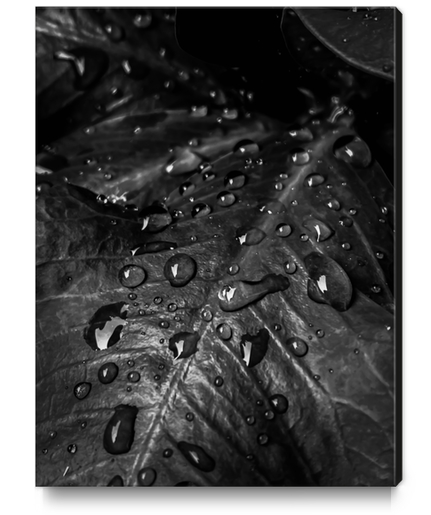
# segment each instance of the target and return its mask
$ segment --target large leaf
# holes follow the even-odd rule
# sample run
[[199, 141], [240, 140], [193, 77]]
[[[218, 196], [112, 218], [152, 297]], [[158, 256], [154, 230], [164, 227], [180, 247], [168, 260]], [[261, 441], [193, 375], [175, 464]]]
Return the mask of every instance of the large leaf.
[[[167, 200], [168, 207], [185, 215], [156, 236], [148, 233], [137, 222], [94, 211], [91, 204], [76, 199], [71, 186], [55, 186], [40, 193], [38, 201], [38, 370], [37, 483], [41, 485], [106, 485], [118, 475], [125, 485], [387, 485], [394, 484], [393, 355], [391, 273], [392, 244], [391, 215], [372, 199], [382, 176], [377, 163], [370, 161], [365, 144], [346, 126], [320, 122], [300, 131], [282, 132], [259, 151], [249, 146], [252, 157], [231, 153], [213, 165], [214, 180], [207, 182], [200, 173], [192, 177], [194, 202], [174, 192]], [[134, 289], [123, 286], [125, 277], [123, 267], [133, 265], [144, 268], [146, 280]], [[174, 250], [131, 255], [129, 250], [159, 241], [174, 243]], [[111, 370], [115, 362], [119, 375], [107, 385], [100, 367]], [[171, 286], [172, 277], [185, 272], [186, 286]], [[240, 170], [245, 177], [232, 177], [233, 170]], [[197, 264], [192, 274], [189, 257]]]

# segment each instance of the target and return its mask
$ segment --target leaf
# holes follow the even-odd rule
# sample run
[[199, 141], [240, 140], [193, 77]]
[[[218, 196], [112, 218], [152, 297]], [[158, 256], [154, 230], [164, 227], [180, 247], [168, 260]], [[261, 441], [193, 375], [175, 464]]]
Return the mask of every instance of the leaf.
[[355, 8], [351, 9], [307, 8], [295, 8], [296, 13], [307, 28], [328, 48], [348, 63], [362, 70], [387, 79], [393, 80], [395, 75], [394, 41], [395, 29], [395, 16], [396, 12], [394, 8], [362, 9]]
[[[184, 484], [229, 486], [298, 485], [342, 486], [395, 484], [394, 453], [393, 375], [392, 212], [375, 202], [377, 188], [388, 183], [375, 160], [363, 167], [364, 142], [358, 146], [355, 133], [342, 119], [334, 123], [322, 121], [308, 125], [305, 131], [279, 131], [256, 147], [246, 143], [211, 164], [212, 181], [204, 180], [202, 172], [190, 176], [194, 201], [174, 190], [165, 201], [169, 210], [176, 215], [172, 224], [156, 234], [141, 230], [139, 221], [94, 210], [91, 200], [70, 195], [71, 185], [57, 185], [40, 192], [37, 202], [38, 213], [37, 485], [171, 485]], [[333, 284], [345, 295], [342, 281], [352, 282], [352, 300], [342, 312], [329, 305], [313, 301], [308, 294], [308, 279], [316, 280], [319, 264], [314, 261], [310, 278], [305, 258], [316, 251], [325, 257], [325, 275], [339, 268], [326, 265], [333, 260], [347, 274], [325, 282], [328, 289]], [[129, 305], [119, 341], [103, 350], [92, 350], [83, 337], [99, 309], [118, 303]], [[196, 262], [196, 273], [185, 286], [171, 285], [163, 270], [167, 261], [182, 253]], [[119, 271], [130, 264], [145, 269], [146, 281], [134, 289], [126, 288], [119, 279]], [[234, 303], [238, 282], [249, 286], [241, 291], [250, 302], [232, 312], [219, 302], [223, 290]], [[175, 248], [137, 255], [129, 252], [141, 243], [163, 242], [175, 242]], [[302, 224], [310, 218], [324, 222], [333, 232], [322, 242], [314, 228]], [[98, 381], [100, 367], [116, 363], [119, 375], [109, 384]], [[351, 160], [335, 156], [340, 142], [355, 141]], [[91, 382], [91, 392], [82, 400], [74, 395], [74, 385]], [[264, 238], [241, 239], [242, 228], [262, 230]], [[308, 352], [296, 355], [291, 338], [307, 342]], [[284, 267], [289, 260], [297, 265], [294, 273]], [[284, 288], [274, 288], [277, 275], [281, 276]], [[234, 203], [220, 200], [233, 193]], [[391, 203], [389, 185], [384, 199]], [[289, 224], [291, 231], [278, 229]]]

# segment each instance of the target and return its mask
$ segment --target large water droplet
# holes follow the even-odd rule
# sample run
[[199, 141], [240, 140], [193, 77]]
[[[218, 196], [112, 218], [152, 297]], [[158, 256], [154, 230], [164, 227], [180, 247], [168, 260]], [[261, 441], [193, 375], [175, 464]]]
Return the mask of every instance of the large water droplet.
[[230, 192], [225, 191], [221, 191], [217, 196], [217, 203], [222, 207], [228, 207], [234, 204], [236, 200], [236, 198], [234, 194]]
[[310, 155], [307, 151], [302, 148], [294, 148], [290, 153], [290, 158], [294, 165], [303, 165], [309, 162], [310, 160]]
[[269, 401], [273, 407], [275, 411], [279, 414], [284, 414], [288, 409], [288, 401], [286, 397], [281, 394], [273, 394], [269, 399]]
[[241, 245], [250, 246], [256, 245], [260, 243], [266, 236], [265, 232], [260, 229], [255, 227], [249, 228], [241, 228], [237, 229], [236, 234], [236, 238]]
[[170, 282], [171, 286], [178, 287], [184, 286], [195, 276], [197, 268], [196, 261], [186, 254], [181, 253], [175, 255], [168, 259], [164, 267], [164, 274], [167, 280]]
[[230, 326], [226, 323], [222, 323], [217, 326], [216, 331], [217, 335], [223, 340], [229, 340], [232, 336], [232, 330]]
[[145, 467], [138, 472], [137, 479], [139, 486], [152, 486], [156, 480], [157, 475], [156, 471], [152, 468], [148, 467]]
[[348, 276], [341, 266], [333, 260], [317, 252], [313, 252], [304, 258], [304, 264], [310, 276], [308, 283], [308, 294], [310, 298], [316, 302], [328, 304], [339, 311], [343, 311], [347, 310], [351, 302], [353, 290], [352, 285]]
[[364, 168], [370, 164], [372, 159], [371, 152], [367, 144], [359, 137], [346, 136], [340, 138], [334, 145], [333, 150], [336, 157], [355, 167]]
[[87, 90], [97, 83], [109, 68], [109, 58], [107, 53], [100, 49], [85, 47], [80, 47], [71, 50], [63, 51], [59, 51], [54, 54], [54, 58], [58, 60], [64, 60], [69, 61], [73, 64], [76, 77], [75, 88], [79, 90]]
[[268, 294], [286, 290], [290, 284], [288, 279], [282, 275], [268, 274], [259, 281], [255, 282], [247, 281], [233, 281], [223, 286], [218, 293], [219, 303], [222, 310], [229, 312], [238, 310], [262, 298]]
[[278, 225], [277, 224], [276, 230], [276, 232], [275, 230], [277, 236], [284, 238], [288, 236], [292, 233], [292, 229], [290, 225], [288, 224], [283, 223]]
[[286, 344], [293, 354], [298, 357], [302, 357], [306, 355], [308, 351], [308, 347], [307, 343], [303, 340], [297, 337], [290, 337], [286, 342]]
[[201, 157], [186, 147], [186, 148], [177, 151], [174, 156], [170, 158], [164, 170], [169, 174], [173, 176], [191, 172], [195, 170], [202, 161]]
[[74, 388], [74, 394], [77, 399], [82, 400], [86, 398], [89, 394], [91, 390], [92, 386], [91, 383], [87, 382], [83, 382], [76, 384]]
[[215, 463], [214, 459], [205, 452], [203, 448], [197, 445], [193, 444], [183, 441], [182, 441], [177, 444], [178, 448], [187, 460], [194, 466], [200, 470], [204, 472], [211, 472], [215, 467]]
[[193, 206], [191, 213], [192, 218], [198, 218], [206, 216], [210, 214], [212, 210], [210, 206], [204, 203], [198, 203]]
[[258, 154], [260, 150], [258, 144], [251, 140], [245, 139], [247, 140], [242, 140], [235, 145], [233, 150], [236, 155], [247, 156]]
[[245, 363], [247, 367], [253, 367], [262, 361], [266, 353], [268, 348], [269, 337], [269, 333], [266, 329], [262, 329], [255, 335], [246, 334], [241, 337], [240, 345], [242, 358]]
[[308, 218], [303, 222], [303, 226], [311, 232], [313, 232], [316, 236], [316, 241], [319, 242], [324, 241], [330, 238], [334, 232], [327, 224], [315, 218]]
[[128, 288], [135, 288], [141, 285], [145, 281], [146, 277], [146, 273], [144, 269], [139, 266], [133, 265], [127, 265], [120, 270], [119, 275], [119, 279], [122, 285]]
[[94, 350], [104, 350], [116, 344], [120, 340], [122, 329], [126, 323], [127, 309], [127, 304], [122, 302], [117, 303], [104, 306], [97, 311], [90, 320], [88, 325], [84, 331], [84, 338], [88, 345]]
[[325, 181], [325, 179], [322, 175], [318, 174], [311, 174], [305, 178], [304, 184], [309, 187], [315, 187], [321, 184]]
[[239, 189], [243, 187], [246, 181], [246, 177], [243, 173], [239, 171], [234, 170], [229, 172], [225, 175], [224, 182], [225, 187], [229, 188], [230, 190], [234, 190]]
[[118, 374], [119, 370], [118, 366], [112, 362], [103, 364], [98, 371], [98, 377], [99, 381], [103, 384], [109, 384], [113, 382], [116, 378]]
[[109, 421], [104, 432], [103, 445], [107, 452], [114, 455], [128, 453], [133, 443], [135, 431], [134, 430], [135, 421], [139, 410], [133, 406], [121, 404], [115, 408], [115, 413]]
[[174, 356], [174, 360], [180, 359], [184, 359], [189, 357], [197, 351], [197, 344], [201, 336], [196, 332], [192, 333], [186, 332], [181, 332], [176, 334], [169, 339], [169, 348], [172, 352]]

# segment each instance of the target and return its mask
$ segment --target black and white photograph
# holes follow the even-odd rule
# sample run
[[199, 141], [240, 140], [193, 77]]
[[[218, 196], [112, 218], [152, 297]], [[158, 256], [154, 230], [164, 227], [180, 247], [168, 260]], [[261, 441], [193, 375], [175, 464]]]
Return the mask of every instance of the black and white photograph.
[[35, 487], [396, 487], [402, 479], [401, 358], [401, 57], [402, 13], [395, 7], [35, 7], [36, 59], [36, 208]]

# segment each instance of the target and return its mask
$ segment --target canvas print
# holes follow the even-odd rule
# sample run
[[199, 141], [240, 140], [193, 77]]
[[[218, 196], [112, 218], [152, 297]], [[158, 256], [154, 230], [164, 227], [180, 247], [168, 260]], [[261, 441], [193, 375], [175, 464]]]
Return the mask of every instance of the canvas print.
[[358, 7], [332, 8], [36, 8], [36, 409], [36, 486], [212, 487], [301, 486], [394, 486], [401, 480], [400, 305], [401, 13], [395, 8]]

